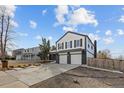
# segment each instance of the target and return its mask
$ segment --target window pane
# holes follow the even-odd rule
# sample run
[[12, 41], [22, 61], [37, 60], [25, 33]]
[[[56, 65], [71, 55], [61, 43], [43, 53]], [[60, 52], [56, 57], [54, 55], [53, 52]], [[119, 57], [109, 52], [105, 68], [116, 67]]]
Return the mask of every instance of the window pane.
[[65, 42], [65, 49], [67, 49], [67, 42]]
[[78, 39], [77, 42], [76, 47], [79, 47], [80, 45], [80, 41]]
[[70, 41], [70, 48], [72, 48], [72, 41]]

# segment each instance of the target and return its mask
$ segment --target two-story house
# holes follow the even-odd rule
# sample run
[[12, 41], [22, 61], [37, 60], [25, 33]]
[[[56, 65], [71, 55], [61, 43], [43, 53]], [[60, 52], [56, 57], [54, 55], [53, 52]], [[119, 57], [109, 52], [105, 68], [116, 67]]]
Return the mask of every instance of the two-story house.
[[24, 49], [25, 48], [14, 50], [13, 52], [13, 56], [17, 57], [16, 58], [16, 60], [36, 60], [41, 59], [36, 55], [40, 52], [40, 48], [38, 47], [32, 47], [34, 48], [30, 48]]
[[62, 64], [86, 64], [86, 62], [89, 57], [92, 58], [96, 57], [96, 41], [94, 41], [94, 44], [91, 40], [87, 35], [80, 34], [75, 32], [68, 31], [68, 32], [63, 35], [56, 43], [57, 51], [56, 62]]

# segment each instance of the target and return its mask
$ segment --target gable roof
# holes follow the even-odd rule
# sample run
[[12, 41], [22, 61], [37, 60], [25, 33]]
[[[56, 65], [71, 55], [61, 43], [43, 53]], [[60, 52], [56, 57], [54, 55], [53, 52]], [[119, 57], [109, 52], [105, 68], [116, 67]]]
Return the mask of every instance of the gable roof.
[[56, 43], [60, 41], [63, 37], [69, 33], [70, 33], [82, 36], [87, 37], [94, 46], [94, 44], [91, 40], [88, 35], [81, 34], [76, 32], [69, 31], [65, 33], [61, 38], [56, 41]]

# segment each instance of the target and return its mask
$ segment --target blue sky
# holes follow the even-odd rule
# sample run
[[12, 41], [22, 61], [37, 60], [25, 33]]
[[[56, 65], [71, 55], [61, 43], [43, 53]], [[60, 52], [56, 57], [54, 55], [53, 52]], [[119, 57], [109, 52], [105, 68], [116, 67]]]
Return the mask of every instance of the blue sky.
[[16, 8], [14, 12], [14, 21], [15, 21], [17, 25], [15, 29], [16, 35], [15, 42], [17, 46], [16, 48], [28, 48], [36, 46], [40, 43], [41, 43], [41, 38], [43, 37], [47, 38], [51, 40], [51, 44], [55, 44], [56, 41], [68, 30], [72, 30], [81, 33], [89, 35], [89, 36], [92, 40], [96, 39], [98, 42], [98, 50], [108, 49], [111, 50], [112, 54], [116, 56], [116, 55], [120, 55], [124, 53], [124, 47], [123, 49], [124, 43], [124, 6], [98, 6], [100, 5], [94, 6], [54, 6], [50, 5], [46, 6], [43, 5], [39, 6], [33, 5], [35, 6], [30, 5], [24, 6], [26, 5], [22, 6], [16, 6]]

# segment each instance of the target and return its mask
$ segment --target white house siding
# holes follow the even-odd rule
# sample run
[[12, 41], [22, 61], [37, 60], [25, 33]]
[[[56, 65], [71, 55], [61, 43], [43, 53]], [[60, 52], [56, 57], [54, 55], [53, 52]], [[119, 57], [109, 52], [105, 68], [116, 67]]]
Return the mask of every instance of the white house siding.
[[[94, 56], [94, 46], [88, 38], [87, 36], [86, 41], [86, 48], [87, 54], [86, 52], [87, 56], [88, 57], [89, 57], [93, 58]], [[93, 49], [91, 47], [92, 45]], [[88, 46], [89, 44], [89, 48]]]
[[16, 55], [16, 60], [20, 60], [22, 56], [20, 55]]
[[87, 53], [87, 57], [90, 58], [94, 58], [94, 55], [88, 52]]
[[[81, 36], [76, 34], [69, 33], [67, 34], [58, 42], [57, 43], [57, 51], [60, 51], [67, 50], [80, 48], [83, 49], [85, 48], [85, 36]], [[82, 47], [78, 47], [74, 48], [74, 40], [79, 40], [82, 39]], [[72, 41], [72, 48], [69, 48], [65, 49], [65, 42], [70, 42], [68, 41]], [[58, 43], [64, 43], [64, 49], [60, 49], [58, 50]]]
[[70, 52], [71, 58], [71, 64], [82, 64], [82, 54], [81, 53], [83, 52], [80, 51], [78, 52]]

